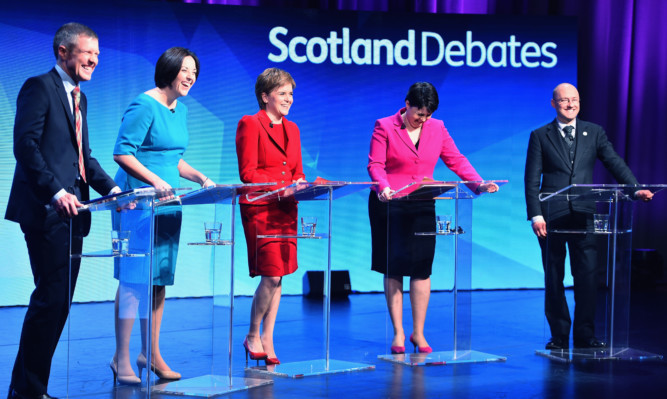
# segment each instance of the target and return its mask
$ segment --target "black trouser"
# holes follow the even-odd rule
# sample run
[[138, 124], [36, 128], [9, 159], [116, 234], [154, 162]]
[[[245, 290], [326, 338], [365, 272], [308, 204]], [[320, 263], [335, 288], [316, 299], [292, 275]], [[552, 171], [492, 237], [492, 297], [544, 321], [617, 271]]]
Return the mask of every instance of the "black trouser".
[[[15, 391], [27, 396], [46, 394], [47, 390], [52, 358], [69, 312], [69, 308], [79, 272], [80, 259], [72, 259], [70, 274], [69, 252], [70, 236], [69, 222], [59, 218], [54, 211], [50, 211], [43, 229], [31, 230], [22, 226], [26, 241], [35, 285], [24, 320], [18, 352], [13, 371], [11, 385]], [[76, 218], [73, 223], [76, 234], [72, 236], [72, 253], [81, 253], [83, 239]]]
[[[547, 239], [539, 239], [542, 252], [542, 258], [545, 275], [545, 312], [553, 338], [568, 340], [571, 324], [571, 320], [565, 296], [563, 282], [565, 270], [566, 244], [569, 250], [571, 269], [574, 285], [575, 309], [573, 335], [574, 341], [585, 341], [594, 336], [595, 315], [597, 295], [596, 262], [596, 250], [595, 239], [592, 234], [566, 234], [549, 232]], [[549, 230], [557, 229], [584, 230], [592, 231], [592, 215], [574, 212], [546, 223]]]

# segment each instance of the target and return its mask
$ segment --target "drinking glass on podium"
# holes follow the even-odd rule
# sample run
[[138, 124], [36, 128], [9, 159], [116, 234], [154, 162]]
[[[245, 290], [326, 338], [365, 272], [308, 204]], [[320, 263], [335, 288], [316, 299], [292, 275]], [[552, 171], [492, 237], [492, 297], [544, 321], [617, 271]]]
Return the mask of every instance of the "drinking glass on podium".
[[315, 234], [317, 222], [317, 218], [313, 216], [303, 216], [305, 217], [301, 217], [301, 221], [302, 233], [305, 236], [314, 236]]
[[221, 222], [204, 222], [205, 230], [205, 239], [207, 243], [216, 242], [220, 240], [222, 226]]

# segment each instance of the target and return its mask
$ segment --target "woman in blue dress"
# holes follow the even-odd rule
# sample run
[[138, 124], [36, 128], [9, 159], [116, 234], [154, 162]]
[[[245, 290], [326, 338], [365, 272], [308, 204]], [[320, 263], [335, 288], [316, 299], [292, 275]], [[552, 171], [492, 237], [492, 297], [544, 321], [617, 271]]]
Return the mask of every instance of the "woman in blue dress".
[[[184, 161], [183, 156], [188, 143], [187, 118], [187, 107], [176, 99], [186, 96], [199, 75], [199, 61], [194, 53], [185, 48], [173, 47], [164, 52], [157, 61], [155, 72], [156, 87], [141, 94], [130, 104], [124, 115], [114, 150], [114, 160], [121, 166], [114, 180], [122, 190], [127, 190], [148, 185], [154, 187], [164, 199], [172, 196], [170, 189], [178, 187], [181, 177], [208, 187], [214, 184], [210, 179]], [[115, 310], [116, 351], [110, 365], [114, 376], [121, 384], [139, 384], [143, 368], [148, 368], [146, 357], [147, 313], [149, 257], [123, 257], [116, 259], [113, 276], [119, 280]], [[153, 259], [153, 296], [150, 369], [160, 378], [174, 380], [182, 376], [170, 368], [161, 356], [159, 344], [159, 336], [165, 301], [165, 286], [173, 284], [180, 232], [181, 220], [181, 206], [159, 207], [155, 217], [155, 243]], [[149, 244], [150, 212], [139, 210], [128, 210], [113, 215], [114, 229], [130, 230], [131, 234], [129, 242], [131, 252], [146, 250]], [[139, 372], [139, 378], [133, 372], [129, 355], [129, 341], [139, 303], [143, 303], [139, 313], [142, 329], [142, 351], [136, 361]]]

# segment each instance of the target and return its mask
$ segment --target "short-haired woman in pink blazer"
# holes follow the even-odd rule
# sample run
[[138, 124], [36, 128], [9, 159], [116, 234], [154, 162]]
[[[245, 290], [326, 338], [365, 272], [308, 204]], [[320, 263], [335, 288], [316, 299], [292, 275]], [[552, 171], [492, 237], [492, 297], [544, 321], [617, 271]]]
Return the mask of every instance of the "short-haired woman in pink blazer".
[[[417, 82], [411, 86], [405, 99], [405, 108], [400, 109], [395, 115], [377, 120], [372, 136], [367, 169], [372, 180], [379, 183], [369, 195], [369, 214], [372, 238], [372, 270], [384, 274], [384, 290], [395, 334], [391, 344], [391, 353], [405, 353], [405, 335], [402, 323], [403, 277], [410, 276], [410, 299], [412, 307], [413, 331], [409, 340], [420, 353], [428, 353], [432, 351], [424, 335], [424, 326], [431, 288], [430, 278], [435, 249], [435, 236], [415, 236], [414, 232], [434, 230], [435, 222], [435, 201], [391, 201], [394, 191], [412, 182], [420, 182], [425, 178], [433, 179], [433, 172], [438, 159], [442, 159], [446, 165], [464, 181], [478, 181], [482, 179], [464, 155], [460, 153], [441, 120], [431, 118], [439, 103], [437, 91], [431, 83]], [[495, 183], [475, 186], [477, 192], [494, 192], [499, 189]]]

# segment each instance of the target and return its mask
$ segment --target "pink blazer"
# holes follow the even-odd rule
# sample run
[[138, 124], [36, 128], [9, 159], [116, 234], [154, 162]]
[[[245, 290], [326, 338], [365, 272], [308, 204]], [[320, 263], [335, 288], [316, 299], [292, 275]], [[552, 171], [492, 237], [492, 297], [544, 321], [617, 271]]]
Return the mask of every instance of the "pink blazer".
[[404, 107], [394, 115], [376, 121], [370, 144], [369, 160], [367, 169], [371, 179], [379, 183], [374, 189], [380, 193], [386, 187], [396, 190], [412, 182], [421, 182], [425, 177], [433, 179], [433, 172], [439, 157], [447, 166], [463, 180], [468, 181], [482, 180], [465, 156], [460, 153], [441, 120], [432, 118], [423, 123], [418, 150], [414, 146], [405, 128], [401, 128], [403, 123], [401, 113], [406, 112]]

